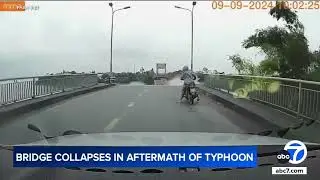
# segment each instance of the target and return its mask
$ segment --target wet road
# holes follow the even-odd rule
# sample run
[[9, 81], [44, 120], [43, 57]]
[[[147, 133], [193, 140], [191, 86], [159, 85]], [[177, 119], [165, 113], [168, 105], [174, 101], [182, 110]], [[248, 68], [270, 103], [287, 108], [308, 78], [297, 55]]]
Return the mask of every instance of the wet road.
[[200, 102], [191, 106], [187, 102], [179, 103], [179, 98], [181, 87], [172, 82], [168, 85], [162, 86], [145, 86], [140, 84], [122, 85], [80, 96], [38, 111], [26, 114], [20, 117], [0, 126], [0, 144], [12, 144], [32, 142], [40, 139], [38, 134], [27, 129], [27, 124], [30, 123], [34, 124], [41, 128], [44, 133], [50, 136], [58, 135], [67, 130], [77, 130], [90, 133], [99, 132], [117, 132], [126, 131], [149, 132], [224, 132], [236, 133], [257, 132], [268, 128], [229, 109], [207, 97], [201, 96]]

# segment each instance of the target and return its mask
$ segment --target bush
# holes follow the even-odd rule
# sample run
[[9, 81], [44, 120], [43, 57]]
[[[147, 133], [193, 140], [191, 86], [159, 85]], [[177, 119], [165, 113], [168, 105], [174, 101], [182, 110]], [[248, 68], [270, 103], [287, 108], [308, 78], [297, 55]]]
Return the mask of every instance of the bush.
[[143, 82], [148, 85], [153, 85], [154, 84], [154, 80], [152, 76], [147, 76], [149, 75], [145, 76]]

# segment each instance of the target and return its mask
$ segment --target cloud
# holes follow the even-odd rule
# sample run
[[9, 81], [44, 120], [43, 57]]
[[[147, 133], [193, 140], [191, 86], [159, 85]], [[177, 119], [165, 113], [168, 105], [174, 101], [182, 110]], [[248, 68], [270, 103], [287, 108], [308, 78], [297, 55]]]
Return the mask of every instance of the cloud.
[[[60, 72], [64, 69], [87, 72], [93, 70], [101, 72], [109, 70], [110, 54], [111, 10], [107, 3], [102, 1], [89, 1], [75, 2], [58, 1], [54, 2], [27, 2], [39, 5], [40, 11], [19, 13], [12, 13], [1, 12], [0, 17], [1, 24], [0, 29], [0, 77], [19, 75], [38, 75], [50, 72]], [[157, 62], [166, 62], [169, 71], [179, 69], [183, 66], [190, 63], [191, 27], [191, 17], [189, 13], [172, 7], [177, 5], [189, 8], [192, 7], [191, 2], [138, 1], [120, 2], [114, 2], [115, 9], [130, 5], [133, 8], [116, 12], [114, 19], [113, 62], [115, 71], [133, 71], [133, 65], [137, 69], [142, 66], [146, 68], [154, 68]], [[234, 71], [231, 65], [227, 60], [227, 55], [238, 53], [244, 56], [253, 58], [255, 62], [261, 61], [261, 57], [256, 56], [257, 50], [246, 50], [241, 47], [241, 42], [258, 28], [262, 28], [275, 25], [279, 23], [269, 15], [267, 10], [212, 10], [210, 1], [200, 1], [196, 6], [194, 12], [194, 69], [201, 69], [205, 66], [211, 69], [228, 72]], [[315, 11], [307, 10], [298, 13], [306, 28], [306, 34], [309, 39], [311, 49], [319, 46], [320, 36], [318, 36], [319, 26], [316, 22], [319, 16]]]

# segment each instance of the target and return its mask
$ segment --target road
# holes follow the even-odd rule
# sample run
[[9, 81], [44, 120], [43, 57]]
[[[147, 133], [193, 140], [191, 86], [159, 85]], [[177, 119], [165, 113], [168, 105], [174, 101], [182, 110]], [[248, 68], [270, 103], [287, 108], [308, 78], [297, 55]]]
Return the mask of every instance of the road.
[[194, 105], [190, 105], [186, 102], [179, 103], [179, 99], [181, 87], [169, 82], [169, 85], [159, 86], [145, 86], [138, 83], [129, 85], [120, 85], [74, 98], [31, 113], [26, 114], [10, 121], [0, 127], [0, 144], [12, 144], [32, 142], [41, 138], [37, 133], [27, 129], [27, 124], [31, 123], [41, 128], [44, 133], [50, 136], [55, 136], [60, 134], [66, 130], [77, 130], [88, 133], [105, 132], [121, 132], [125, 131], [134, 132], [204, 132], [242, 133], [251, 132], [259, 132], [268, 128], [223, 106], [223, 105], [202, 95], [199, 102]]

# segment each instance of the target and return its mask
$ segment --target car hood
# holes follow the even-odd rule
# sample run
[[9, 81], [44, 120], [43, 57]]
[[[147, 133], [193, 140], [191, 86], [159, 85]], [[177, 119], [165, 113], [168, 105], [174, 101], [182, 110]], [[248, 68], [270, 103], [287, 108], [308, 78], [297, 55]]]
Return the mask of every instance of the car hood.
[[[116, 133], [106, 133], [86, 134], [82, 134], [62, 136], [57, 137], [45, 140], [46, 139], [35, 142], [26, 144], [19, 144], [22, 145], [45, 145], [68, 146], [225, 146], [248, 145], [284, 145], [291, 140], [279, 138], [263, 136], [244, 134], [222, 133], [210, 133], [188, 132], [120, 132]], [[305, 143], [309, 144], [317, 145], [313, 143]]]

